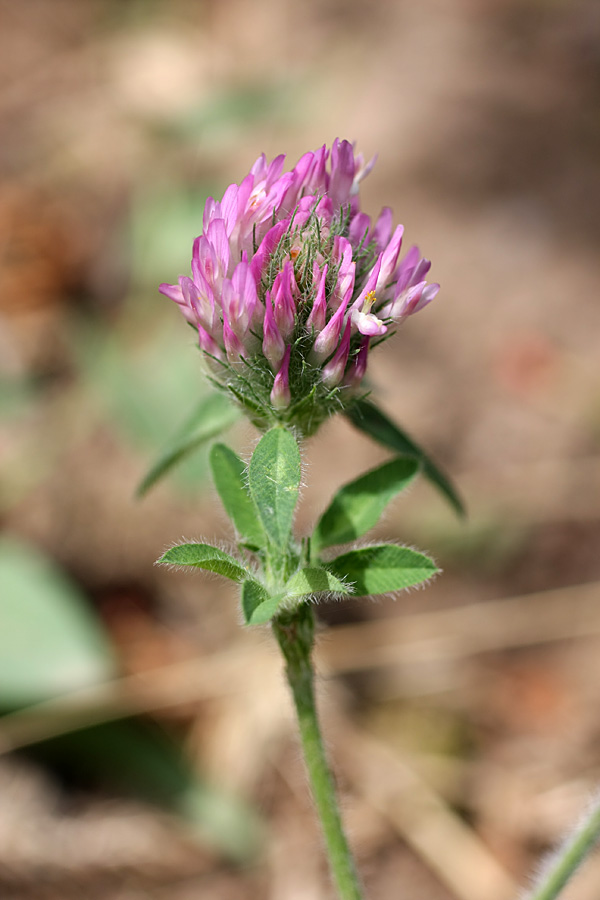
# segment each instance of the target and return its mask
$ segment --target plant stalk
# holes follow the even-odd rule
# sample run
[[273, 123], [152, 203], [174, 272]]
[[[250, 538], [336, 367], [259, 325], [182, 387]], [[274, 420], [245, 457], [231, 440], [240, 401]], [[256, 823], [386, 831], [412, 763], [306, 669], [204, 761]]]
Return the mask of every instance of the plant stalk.
[[314, 612], [308, 604], [303, 604], [294, 611], [281, 613], [273, 622], [273, 629], [286, 662], [286, 673], [296, 708], [303, 751], [313, 795], [325, 839], [330, 868], [341, 900], [361, 900], [362, 894], [353, 860], [343, 829], [332, 776], [328, 763], [317, 717], [314, 688], [314, 674], [311, 657], [314, 640]]
[[597, 843], [600, 837], [600, 800], [596, 799], [589, 811], [575, 830], [553, 857], [550, 864], [539, 878], [537, 884], [528, 896], [526, 900], [556, 900], [579, 866], [586, 858]]

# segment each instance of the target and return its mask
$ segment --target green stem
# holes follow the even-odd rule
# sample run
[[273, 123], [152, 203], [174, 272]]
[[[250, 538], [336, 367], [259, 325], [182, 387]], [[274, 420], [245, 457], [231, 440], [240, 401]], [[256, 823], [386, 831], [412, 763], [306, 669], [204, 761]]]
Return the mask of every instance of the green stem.
[[600, 803], [597, 799], [593, 806], [572, 835], [558, 852], [550, 865], [540, 878], [537, 885], [526, 900], [555, 900], [580, 865], [600, 838]]
[[274, 632], [286, 661], [286, 675], [291, 688], [297, 714], [302, 745], [314, 799], [323, 830], [331, 869], [341, 900], [361, 900], [362, 895], [353, 861], [343, 829], [332, 777], [327, 760], [317, 718], [314, 689], [314, 676], [311, 658], [311, 653], [314, 640], [314, 613], [307, 603], [292, 612], [281, 613], [273, 622]]

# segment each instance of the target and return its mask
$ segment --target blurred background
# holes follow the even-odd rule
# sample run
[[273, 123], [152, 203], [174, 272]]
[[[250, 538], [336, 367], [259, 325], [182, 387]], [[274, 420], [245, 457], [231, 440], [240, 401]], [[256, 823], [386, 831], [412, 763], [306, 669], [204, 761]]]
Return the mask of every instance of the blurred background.
[[[445, 573], [429, 588], [377, 604], [345, 602], [318, 609], [327, 630], [317, 653], [321, 706], [348, 827], [368, 896], [374, 900], [509, 900], [542, 853], [556, 841], [600, 783], [600, 281], [600, 8], [594, 0], [304, 0], [26, 0], [2, 0], [0, 8], [0, 894], [3, 900], [247, 900], [332, 900], [277, 653], [266, 630], [241, 628], [234, 593], [218, 581], [152, 567], [173, 540], [229, 537], [200, 452], [140, 501], [135, 487], [205, 391], [192, 333], [156, 286], [187, 271], [205, 200], [244, 176], [259, 153], [287, 153], [290, 166], [306, 151], [341, 136], [380, 160], [363, 187], [363, 209], [374, 215], [386, 204], [429, 258], [442, 293], [374, 356], [371, 373], [378, 401], [453, 475], [470, 513], [462, 523], [425, 481], [393, 506], [378, 533], [433, 553]], [[337, 487], [386, 455], [342, 420], [332, 420], [310, 444], [298, 528], [305, 533]], [[598, 898], [598, 860], [586, 866], [565, 897]], [[257, 434], [237, 425], [229, 440], [247, 457]]]

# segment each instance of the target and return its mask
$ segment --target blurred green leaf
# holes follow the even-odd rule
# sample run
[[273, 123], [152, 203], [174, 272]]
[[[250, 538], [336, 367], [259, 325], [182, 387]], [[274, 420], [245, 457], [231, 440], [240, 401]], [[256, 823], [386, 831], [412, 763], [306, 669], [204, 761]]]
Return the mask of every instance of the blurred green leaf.
[[371, 437], [372, 439], [402, 455], [413, 456], [421, 462], [424, 475], [445, 497], [458, 515], [462, 516], [466, 514], [464, 505], [457, 491], [450, 480], [428, 456], [407, 434], [402, 428], [393, 422], [374, 404], [368, 400], [360, 400], [344, 413], [355, 427]]
[[116, 674], [115, 660], [111, 647], [97, 618], [80, 591], [52, 562], [33, 548], [17, 541], [3, 539], [0, 543], [0, 705], [5, 710], [32, 704], [109, 679]]
[[181, 140], [182, 138], [197, 141], [200, 137], [206, 142], [221, 130], [234, 127], [245, 128], [249, 125], [266, 121], [271, 126], [275, 120], [286, 121], [293, 113], [298, 92], [294, 85], [279, 80], [275, 83], [249, 83], [234, 89], [211, 95], [211, 100], [187, 111], [174, 122], [165, 123], [162, 130], [171, 137]]
[[[83, 407], [82, 420], [96, 427], [99, 418], [131, 445], [147, 454], [149, 447], [155, 454], [165, 443], [165, 436], [179, 433], [183, 439], [188, 428], [193, 426], [204, 400], [215, 395], [204, 379], [198, 353], [193, 351], [193, 343], [188, 339], [191, 352], [182, 352], [181, 320], [175, 309], [173, 321], [162, 315], [155, 316], [149, 328], [132, 313], [110, 332], [96, 323], [79, 323], [73, 334], [72, 345], [82, 377], [78, 400]], [[197, 485], [207, 478], [207, 464], [200, 442], [200, 452], [183, 452], [173, 473], [175, 482]], [[184, 346], [191, 331], [183, 327]], [[178, 450], [170, 445], [167, 450]]]
[[0, 375], [0, 420], [20, 418], [30, 410], [37, 399], [36, 392], [32, 383], [23, 378], [10, 378]]
[[[115, 658], [102, 626], [81, 592], [52, 562], [35, 549], [15, 540], [0, 540], [0, 710], [17, 716], [19, 708], [45, 722], [49, 716], [47, 709], [53, 699], [115, 678], [118, 674]], [[77, 776], [119, 788], [167, 808], [185, 819], [196, 833], [236, 860], [249, 860], [256, 852], [262, 831], [257, 819], [244, 805], [203, 781], [176, 743], [151, 721], [135, 718], [76, 727], [55, 736], [32, 741], [28, 749], [36, 758], [61, 770], [69, 780]], [[113, 711], [108, 707], [105, 714], [110, 717]], [[65, 723], [57, 722], [59, 732]]]
[[207, 442], [220, 434], [237, 420], [240, 414], [227, 397], [219, 393], [213, 393], [204, 397], [182, 429], [163, 452], [144, 478], [137, 489], [137, 495], [142, 496], [177, 464]]

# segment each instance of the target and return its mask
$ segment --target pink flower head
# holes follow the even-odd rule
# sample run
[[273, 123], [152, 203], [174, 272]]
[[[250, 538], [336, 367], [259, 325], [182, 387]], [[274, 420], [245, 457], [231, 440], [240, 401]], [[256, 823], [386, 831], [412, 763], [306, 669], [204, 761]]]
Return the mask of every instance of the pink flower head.
[[349, 141], [336, 139], [332, 146], [305, 153], [290, 171], [285, 172], [283, 155], [270, 162], [261, 154], [240, 184], [230, 184], [219, 201], [209, 197], [203, 214], [202, 231], [192, 245], [191, 277], [181, 276], [176, 284], [162, 284], [159, 290], [178, 305], [187, 321], [197, 328], [200, 348], [210, 367], [213, 381], [232, 394], [262, 429], [278, 421], [291, 423], [301, 432], [311, 434], [328, 414], [352, 402], [366, 373], [373, 338], [388, 339], [395, 323], [420, 310], [436, 296], [439, 286], [425, 281], [430, 264], [414, 247], [400, 260], [403, 226], [393, 228], [392, 211], [386, 206], [375, 221], [360, 208], [360, 183], [374, 165], [375, 157], [367, 165]]

